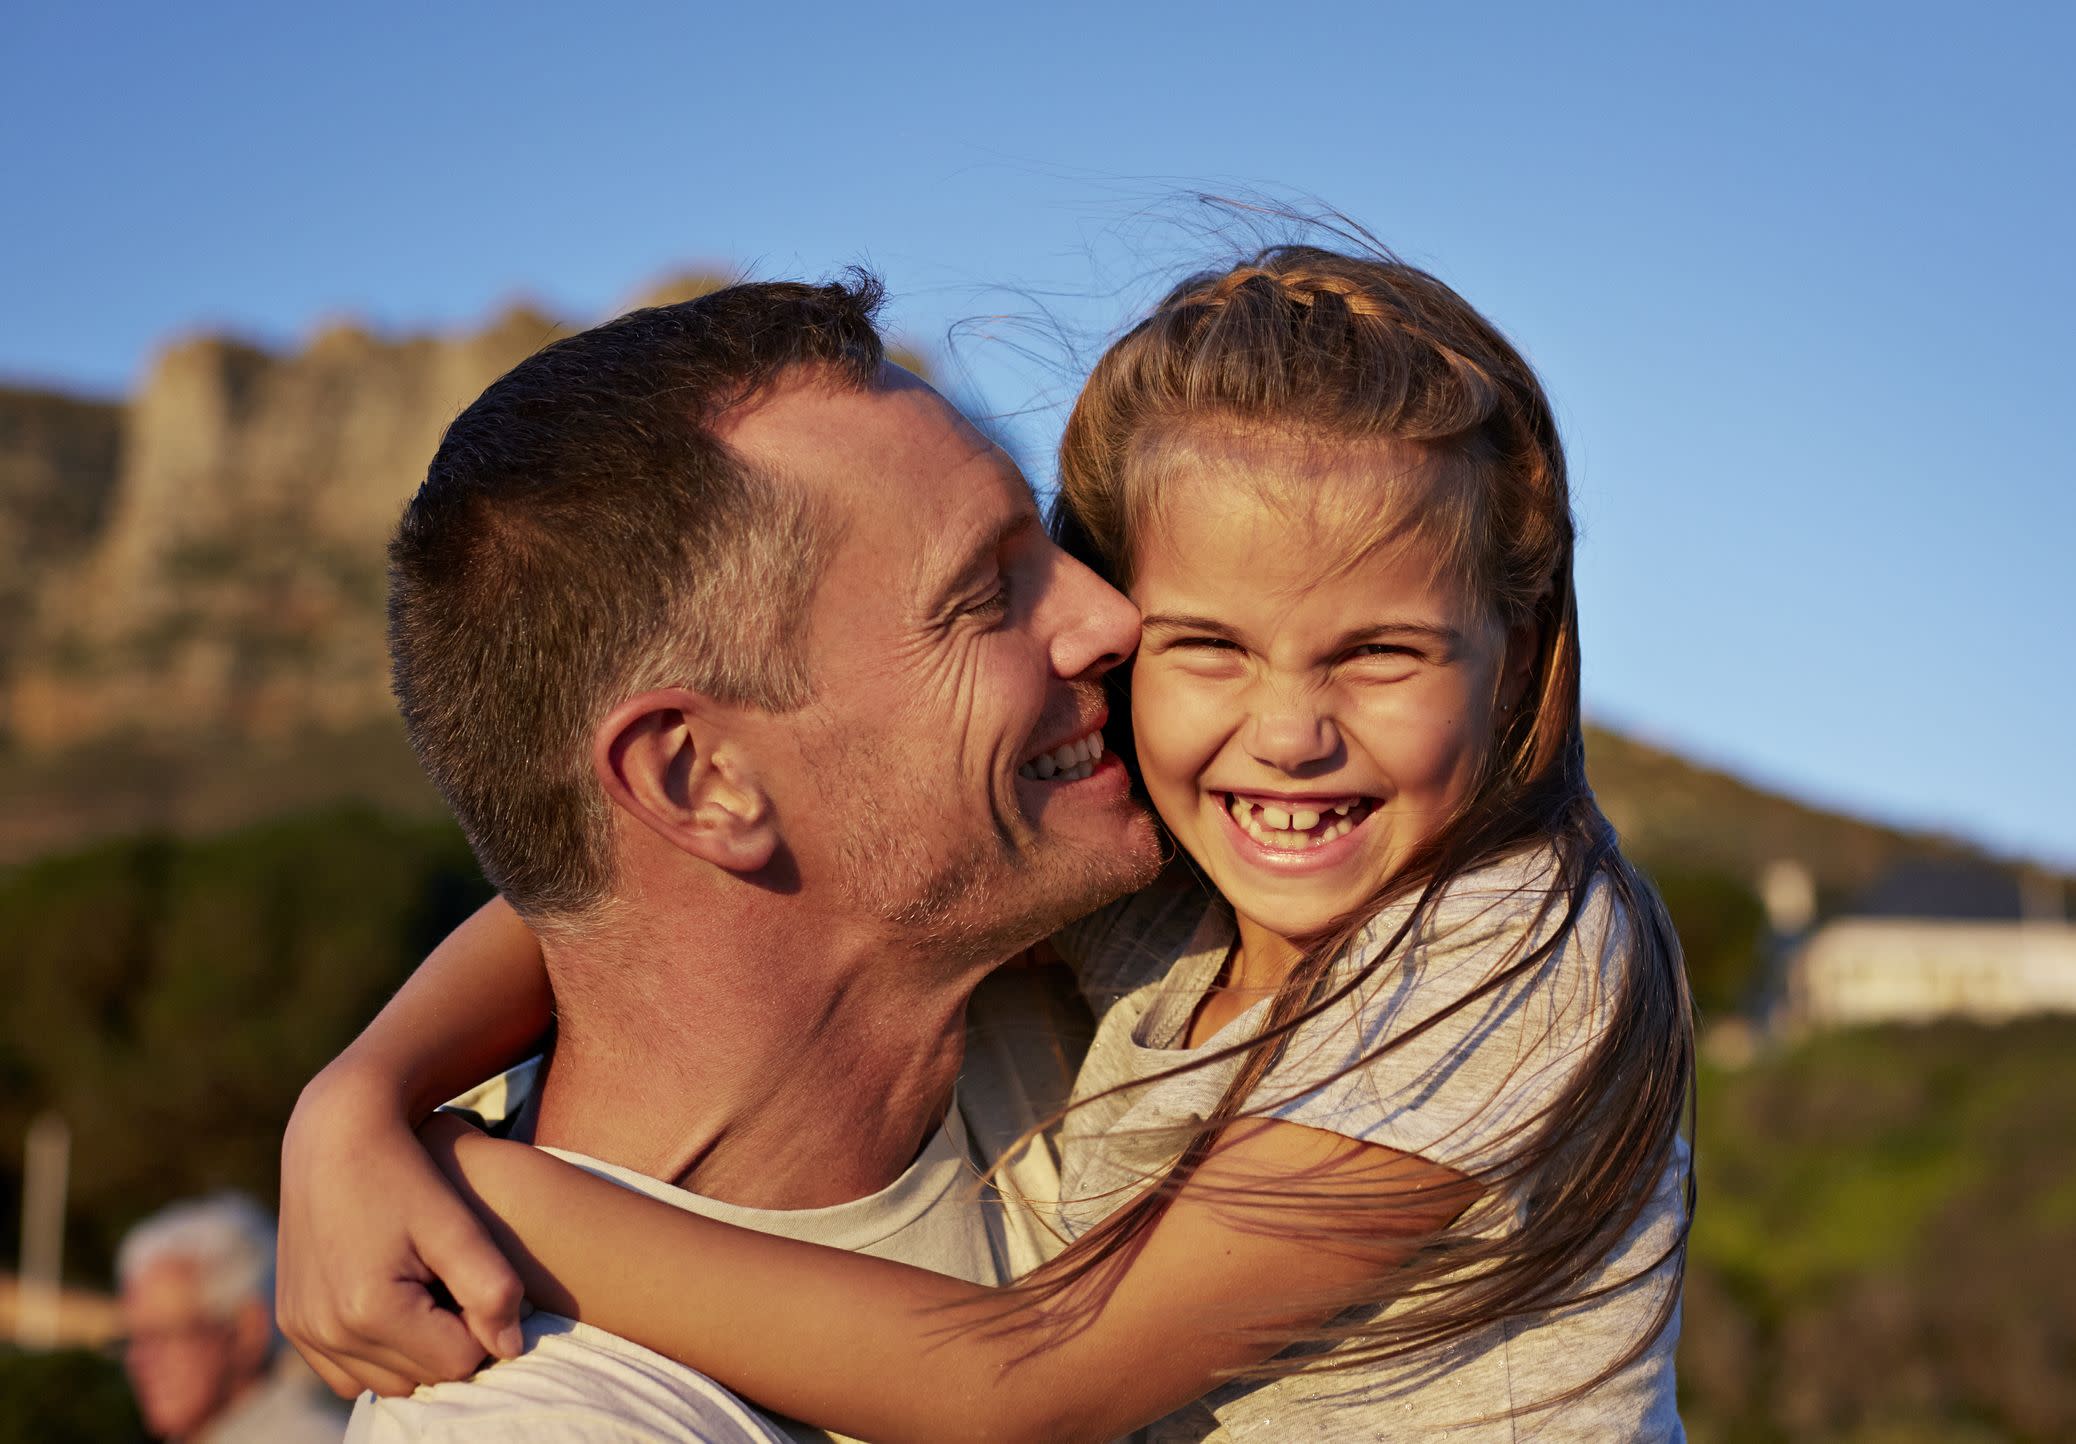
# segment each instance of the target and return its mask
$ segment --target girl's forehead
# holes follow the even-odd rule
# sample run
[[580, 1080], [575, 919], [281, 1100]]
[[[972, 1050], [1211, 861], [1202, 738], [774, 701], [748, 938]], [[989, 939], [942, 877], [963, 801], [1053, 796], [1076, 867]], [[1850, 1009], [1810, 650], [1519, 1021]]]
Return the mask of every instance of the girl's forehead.
[[1339, 488], [1392, 490], [1431, 481], [1440, 461], [1431, 448], [1389, 436], [1354, 438], [1328, 435], [1298, 427], [1268, 426], [1236, 420], [1208, 418], [1155, 429], [1141, 440], [1135, 459], [1150, 486], [1194, 479], [1265, 490]]
[[1213, 622], [1258, 646], [1309, 650], [1349, 631], [1411, 623], [1465, 636], [1481, 632], [1482, 614], [1448, 565], [1446, 556], [1420, 532], [1406, 532], [1352, 555], [1308, 521], [1295, 521], [1244, 497], [1227, 496], [1220, 505], [1181, 514], [1144, 536], [1130, 593], [1148, 620], [1186, 618]]
[[1240, 547], [1302, 548], [1316, 570], [1340, 570], [1380, 553], [1436, 551], [1438, 566], [1458, 560], [1448, 538], [1461, 532], [1469, 519], [1455, 516], [1462, 498], [1442, 458], [1428, 448], [1387, 438], [1372, 440], [1319, 439], [1257, 429], [1197, 428], [1173, 434], [1142, 456], [1134, 507], [1134, 574], [1158, 554], [1179, 549], [1197, 555]]

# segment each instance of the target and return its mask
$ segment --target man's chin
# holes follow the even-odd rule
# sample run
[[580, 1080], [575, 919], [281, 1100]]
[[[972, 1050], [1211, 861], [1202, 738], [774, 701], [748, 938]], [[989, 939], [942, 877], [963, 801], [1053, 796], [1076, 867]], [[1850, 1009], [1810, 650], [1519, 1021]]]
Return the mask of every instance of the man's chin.
[[1119, 817], [1115, 835], [1100, 846], [1084, 840], [1062, 841], [1047, 848], [1044, 863], [1031, 869], [1031, 883], [1034, 889], [1035, 941], [1119, 898], [1147, 886], [1159, 872], [1161, 861], [1157, 831], [1150, 814], [1133, 802], [1128, 814]]
[[1158, 833], [1150, 812], [1127, 798], [1103, 820], [1080, 818], [1071, 836], [1045, 831], [995, 854], [992, 861], [978, 854], [939, 871], [925, 888], [882, 915], [905, 930], [910, 942], [925, 941], [977, 964], [997, 965], [1078, 919], [1150, 882], [1161, 866]]

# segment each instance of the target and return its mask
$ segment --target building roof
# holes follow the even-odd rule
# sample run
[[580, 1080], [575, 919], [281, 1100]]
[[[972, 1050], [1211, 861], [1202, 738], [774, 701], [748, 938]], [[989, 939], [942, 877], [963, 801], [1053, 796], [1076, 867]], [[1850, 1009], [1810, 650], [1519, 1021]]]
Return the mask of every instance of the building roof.
[[[1964, 859], [1919, 858], [1906, 860], [1891, 868], [1846, 911], [1852, 917], [1930, 918], [1975, 921], [2018, 921], [2038, 914], [2039, 899], [2029, 899], [2025, 880], [2015, 870], [1984, 861]], [[2058, 885], [2052, 894], [2058, 902]]]

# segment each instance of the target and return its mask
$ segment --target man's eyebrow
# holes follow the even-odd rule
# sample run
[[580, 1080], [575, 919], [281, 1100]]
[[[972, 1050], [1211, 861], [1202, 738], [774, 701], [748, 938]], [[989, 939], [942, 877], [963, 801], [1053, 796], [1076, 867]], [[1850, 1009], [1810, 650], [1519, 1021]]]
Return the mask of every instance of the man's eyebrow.
[[931, 589], [929, 608], [933, 613], [947, 605], [1003, 547], [1039, 526], [1039, 518], [1034, 508], [1023, 508], [999, 521], [986, 533], [960, 552], [956, 561], [940, 583]]

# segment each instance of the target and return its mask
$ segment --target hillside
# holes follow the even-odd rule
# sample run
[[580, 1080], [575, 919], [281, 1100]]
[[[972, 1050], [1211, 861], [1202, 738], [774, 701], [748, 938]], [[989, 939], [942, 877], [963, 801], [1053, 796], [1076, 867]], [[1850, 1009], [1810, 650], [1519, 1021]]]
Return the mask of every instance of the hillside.
[[1816, 807], [1607, 729], [1588, 726], [1589, 773], [1598, 799], [1632, 854], [1649, 863], [1694, 871], [1733, 874], [1751, 882], [1770, 861], [1793, 860], [1808, 868], [1828, 905], [1845, 900], [1905, 856], [1981, 856], [1980, 850], [1949, 837], [1893, 827]]

